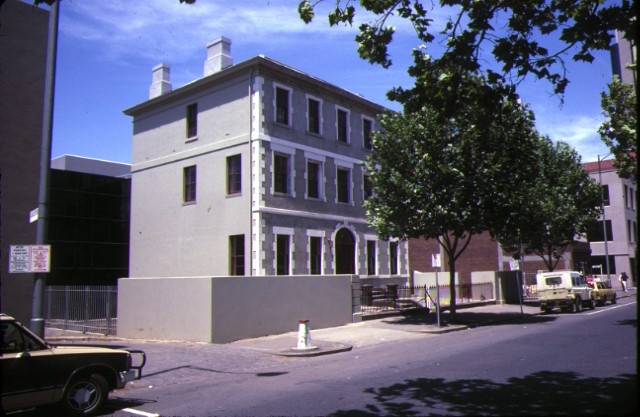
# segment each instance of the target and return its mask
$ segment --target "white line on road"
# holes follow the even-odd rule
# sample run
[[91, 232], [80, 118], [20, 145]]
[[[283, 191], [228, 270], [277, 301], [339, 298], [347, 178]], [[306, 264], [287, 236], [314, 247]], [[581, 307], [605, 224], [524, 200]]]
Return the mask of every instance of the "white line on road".
[[160, 414], [150, 413], [133, 409], [127, 408], [126, 408], [122, 410], [122, 411], [138, 415], [146, 417], [160, 417]]
[[630, 302], [632, 303], [623, 304], [619, 304], [608, 306], [610, 307], [606, 309], [602, 309], [591, 312], [590, 312], [586, 315], [592, 315], [597, 314], [608, 311], [614, 309], [625, 307], [629, 305], [633, 305], [637, 303], [638, 302]]

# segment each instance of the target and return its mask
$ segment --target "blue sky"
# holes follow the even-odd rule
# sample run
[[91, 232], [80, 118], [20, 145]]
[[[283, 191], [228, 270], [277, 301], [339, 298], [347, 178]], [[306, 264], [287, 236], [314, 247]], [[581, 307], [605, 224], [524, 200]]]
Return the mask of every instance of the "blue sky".
[[[390, 52], [394, 64], [388, 69], [369, 64], [358, 57], [354, 40], [357, 26], [334, 28], [328, 26], [325, 13], [319, 10], [313, 23], [306, 26], [297, 16], [297, 0], [198, 0], [194, 6], [181, 5], [178, 0], [111, 0], [107, 1], [61, 0], [52, 157], [69, 154], [127, 163], [131, 161], [132, 120], [123, 114], [123, 110], [147, 100], [152, 68], [161, 62], [171, 65], [171, 81], [174, 89], [202, 77], [207, 43], [222, 35], [232, 40], [231, 51], [235, 64], [261, 54], [363, 96], [372, 101], [397, 110], [399, 106], [386, 100], [386, 91], [395, 86], [410, 87], [412, 83], [405, 71], [412, 61], [411, 50], [420, 45], [406, 22], [394, 21], [397, 31]], [[567, 70], [570, 81], [562, 104], [559, 98], [551, 95], [552, 86], [546, 82], [529, 79], [519, 86], [519, 93], [535, 112], [537, 129], [553, 139], [568, 142], [581, 154], [583, 163], [608, 153], [596, 130], [602, 122], [600, 95], [612, 77], [608, 52], [599, 52], [592, 64], [568, 62]], [[444, 22], [447, 14], [440, 12], [433, 15], [435, 29]]]

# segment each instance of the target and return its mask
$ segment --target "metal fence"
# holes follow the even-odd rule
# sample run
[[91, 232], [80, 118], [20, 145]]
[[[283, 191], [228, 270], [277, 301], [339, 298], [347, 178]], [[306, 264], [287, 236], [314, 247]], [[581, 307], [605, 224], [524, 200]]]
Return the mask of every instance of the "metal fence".
[[[369, 285], [361, 285], [359, 292], [361, 311], [363, 315], [374, 314], [387, 311], [402, 310], [414, 308], [434, 308], [438, 296], [441, 306], [448, 306], [450, 302], [450, 285], [430, 286], [406, 286], [388, 285], [377, 287]], [[494, 292], [493, 283], [487, 281], [486, 283], [466, 284], [456, 285], [456, 304], [461, 304], [494, 299]]]
[[63, 286], [45, 286], [45, 293], [44, 307], [45, 315], [45, 327], [76, 331], [84, 333], [98, 333], [108, 335], [115, 335], [117, 326], [117, 286], [78, 286], [67, 285]]

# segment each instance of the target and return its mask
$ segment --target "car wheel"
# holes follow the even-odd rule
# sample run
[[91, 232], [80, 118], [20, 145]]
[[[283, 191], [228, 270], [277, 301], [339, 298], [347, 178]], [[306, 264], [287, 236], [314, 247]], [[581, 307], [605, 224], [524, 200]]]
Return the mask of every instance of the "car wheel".
[[101, 375], [94, 374], [90, 376], [84, 376], [76, 378], [70, 383], [63, 397], [63, 404], [68, 411], [75, 415], [90, 415], [97, 411], [105, 402], [108, 396], [109, 390], [107, 382]]
[[611, 304], [616, 304], [617, 302], [617, 294], [614, 294], [612, 300], [611, 299]]
[[582, 301], [580, 297], [576, 297], [576, 298], [574, 302], [573, 311], [574, 313], [578, 313], [582, 311]]
[[606, 305], [606, 301], [607, 301], [606, 295], [603, 295], [602, 299], [601, 299], [599, 304], [600, 306], [604, 306]]
[[589, 309], [591, 309], [591, 310], [595, 309], [596, 305], [596, 303], [594, 299], [592, 298], [590, 298], [589, 305]]

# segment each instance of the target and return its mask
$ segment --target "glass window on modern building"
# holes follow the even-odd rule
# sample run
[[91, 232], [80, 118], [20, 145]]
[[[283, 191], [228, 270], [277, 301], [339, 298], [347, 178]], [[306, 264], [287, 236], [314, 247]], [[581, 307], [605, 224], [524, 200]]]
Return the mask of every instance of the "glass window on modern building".
[[230, 275], [235, 276], [245, 276], [245, 242], [244, 235], [234, 235], [229, 237], [230, 270]]
[[[605, 232], [603, 228], [603, 221], [592, 222], [587, 231], [587, 240], [590, 242], [601, 242], [605, 241]], [[604, 224], [606, 228], [606, 241], [612, 241], [614, 240], [611, 220], [606, 220]]]
[[183, 169], [183, 203], [192, 203], [196, 201], [197, 172], [195, 164], [194, 166], [188, 166]]

